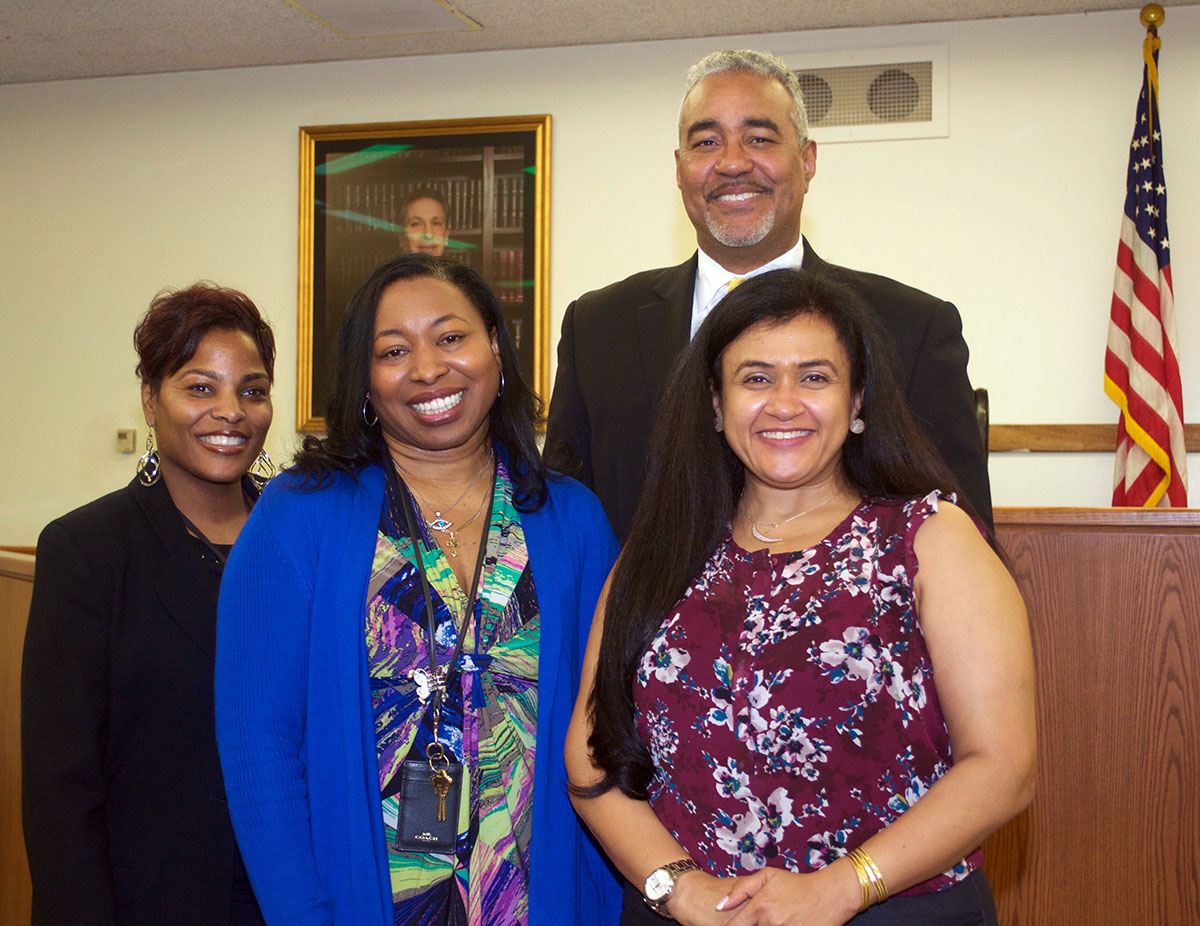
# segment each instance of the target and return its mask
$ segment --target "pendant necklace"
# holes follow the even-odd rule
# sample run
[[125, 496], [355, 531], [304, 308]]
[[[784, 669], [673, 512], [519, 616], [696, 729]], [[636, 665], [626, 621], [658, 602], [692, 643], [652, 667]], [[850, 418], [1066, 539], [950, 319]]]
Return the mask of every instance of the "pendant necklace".
[[[399, 475], [405, 479], [405, 483], [417, 497], [423, 506], [434, 511], [435, 518], [427, 524], [429, 528], [440, 532], [449, 532], [453, 526], [453, 522], [443, 517], [442, 511], [432, 504], [417, 490], [410, 477], [407, 477], [397, 462], [393, 459], [393, 465]], [[443, 510], [449, 512], [456, 508], [487, 471], [493, 467], [494, 455], [490, 451], [488, 464], [482, 469], [454, 502]]]
[[[473, 523], [482, 510], [484, 501], [488, 499], [492, 493], [486, 491], [475, 512], [464, 522], [455, 528], [453, 522], [443, 516], [442, 510], [436, 509], [412, 484], [411, 479], [406, 478], [405, 483], [425, 508], [433, 509], [435, 518], [427, 523], [428, 528], [443, 534], [443, 546], [450, 555], [456, 557], [460, 544], [456, 533]], [[479, 481], [484, 473], [494, 468], [494, 452], [490, 452], [488, 463], [477, 475], [455, 501], [444, 509], [448, 513], [460, 504], [469, 492]], [[406, 476], [393, 458], [393, 465], [397, 473], [403, 478]]]
[[448, 525], [441, 531], [444, 535], [444, 546], [451, 556], [456, 557], [460, 545], [457, 536], [457, 532], [462, 530], [474, 522], [482, 510], [484, 501], [492, 498], [493, 492], [486, 492], [481, 498], [480, 503], [473, 515], [456, 529]]
[[[836, 491], [818, 504], [785, 518], [767, 525], [768, 528], [775, 528], [820, 508], [832, 500], [839, 493]], [[753, 518], [749, 518], [751, 523], [751, 533], [758, 540], [765, 543], [776, 543], [782, 541], [782, 537], [770, 537], [761, 532]]]

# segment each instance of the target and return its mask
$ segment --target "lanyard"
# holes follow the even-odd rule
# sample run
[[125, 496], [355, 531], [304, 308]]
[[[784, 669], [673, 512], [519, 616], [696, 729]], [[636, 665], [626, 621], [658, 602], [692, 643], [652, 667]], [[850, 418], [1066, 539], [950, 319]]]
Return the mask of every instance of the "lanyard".
[[[222, 571], [227, 559], [227, 554], [214, 544], [208, 538], [182, 511], [176, 508], [187, 529], [201, 544], [207, 548], [217, 561], [218, 567]], [[258, 496], [249, 496], [243, 488], [243, 497], [245, 501], [247, 511], [251, 510]]]
[[206, 535], [181, 511], [178, 512], [189, 531], [213, 556], [216, 560], [219, 569], [222, 571], [227, 559], [227, 555], [208, 539]]
[[486, 551], [488, 535], [494, 503], [496, 469], [494, 469], [487, 511], [474, 572], [456, 647], [449, 663], [444, 667], [439, 667], [437, 661], [435, 631], [433, 616], [432, 596], [420, 548], [421, 538], [417, 530], [412, 510], [413, 500], [408, 488], [393, 468], [392, 475], [404, 489], [402, 505], [423, 592], [430, 663], [430, 695], [433, 724], [433, 741], [438, 743], [443, 697], [445, 692], [452, 683], [475, 610], [477, 602], [477, 593]]

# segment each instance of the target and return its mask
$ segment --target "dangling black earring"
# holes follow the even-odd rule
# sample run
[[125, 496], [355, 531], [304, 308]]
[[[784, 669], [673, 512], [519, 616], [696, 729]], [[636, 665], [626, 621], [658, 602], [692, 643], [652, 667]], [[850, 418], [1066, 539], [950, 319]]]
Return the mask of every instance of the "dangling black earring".
[[248, 474], [260, 489], [276, 474], [277, 469], [264, 447], [259, 453], [251, 467]]
[[145, 453], [139, 459], [136, 472], [139, 482], [144, 486], [153, 486], [160, 478], [159, 456], [155, 444], [153, 427], [151, 428], [147, 436]]

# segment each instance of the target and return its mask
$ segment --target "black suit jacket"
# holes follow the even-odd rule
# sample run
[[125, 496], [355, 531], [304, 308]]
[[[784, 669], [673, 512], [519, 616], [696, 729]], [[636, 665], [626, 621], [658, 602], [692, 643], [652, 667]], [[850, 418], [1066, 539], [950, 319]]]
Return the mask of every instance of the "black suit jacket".
[[228, 924], [237, 857], [216, 748], [213, 702], [213, 679], [219, 563], [189, 535], [163, 481], [147, 489], [135, 482], [50, 523], [39, 536], [32, 601], [23, 654], [22, 693], [23, 824], [33, 886], [33, 924]]
[[[583, 296], [567, 307], [558, 348], [558, 368], [550, 405], [546, 444], [547, 457], [556, 463], [569, 458], [579, 466], [574, 474], [597, 493], [620, 540], [627, 537], [642, 487], [649, 434], [657, 403], [673, 361], [688, 344], [697, 256], [678, 266], [644, 272]], [[962, 337], [960, 316], [953, 305], [888, 278], [827, 265], [805, 240], [803, 268], [829, 272], [855, 289], [879, 318], [894, 347], [895, 372], [910, 405], [967, 496], [990, 527], [992, 518], [986, 455], [977, 424], [973, 391], [966, 373], [968, 350]]]

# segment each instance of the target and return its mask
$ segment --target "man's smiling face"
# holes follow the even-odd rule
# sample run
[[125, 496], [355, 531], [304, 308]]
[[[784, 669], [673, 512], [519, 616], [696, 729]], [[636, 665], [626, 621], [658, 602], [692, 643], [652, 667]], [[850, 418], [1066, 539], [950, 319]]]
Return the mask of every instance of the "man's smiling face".
[[781, 84], [752, 72], [726, 71], [703, 79], [689, 93], [681, 109], [679, 147], [676, 153], [677, 181], [686, 211], [696, 230], [700, 247], [729, 270], [742, 273], [757, 268], [790, 249], [798, 240], [803, 199], [815, 170], [816, 148], [811, 139], [801, 145], [791, 114], [792, 98]]

